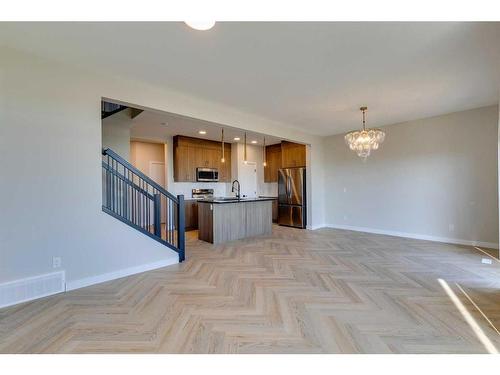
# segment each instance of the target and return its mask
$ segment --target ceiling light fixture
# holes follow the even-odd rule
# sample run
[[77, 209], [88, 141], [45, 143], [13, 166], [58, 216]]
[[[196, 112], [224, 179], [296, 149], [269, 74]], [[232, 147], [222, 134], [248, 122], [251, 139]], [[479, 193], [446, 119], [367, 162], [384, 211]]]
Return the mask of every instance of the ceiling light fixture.
[[357, 155], [365, 159], [369, 156], [372, 150], [377, 150], [380, 144], [384, 141], [385, 137], [385, 133], [381, 129], [375, 128], [370, 129], [366, 129], [366, 115], [367, 107], [361, 107], [363, 127], [361, 131], [354, 131], [350, 132], [345, 135], [345, 141], [351, 150], [356, 151]]
[[221, 152], [222, 156], [221, 159], [221, 163], [225, 163], [224, 146], [224, 130], [222, 127], [221, 132]]
[[186, 24], [190, 27], [196, 30], [203, 31], [209, 30], [210, 29], [214, 26], [216, 22], [215, 21], [207, 20], [198, 20], [196, 21], [185, 21], [185, 25]]
[[205, 135], [207, 132], [204, 130], [199, 130], [198, 133], [202, 135]]
[[240, 141], [240, 137], [236, 137], [235, 136], [234, 141]]
[[256, 144], [259, 143], [255, 140], [252, 140], [251, 142], [252, 144]]

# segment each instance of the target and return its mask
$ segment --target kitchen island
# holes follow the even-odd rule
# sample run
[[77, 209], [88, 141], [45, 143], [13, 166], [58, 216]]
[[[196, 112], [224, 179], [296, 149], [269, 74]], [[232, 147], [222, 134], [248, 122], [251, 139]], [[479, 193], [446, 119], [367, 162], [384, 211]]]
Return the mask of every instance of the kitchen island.
[[198, 200], [198, 239], [215, 244], [251, 237], [263, 235], [270, 235], [272, 232], [272, 206], [273, 198], [213, 198]]

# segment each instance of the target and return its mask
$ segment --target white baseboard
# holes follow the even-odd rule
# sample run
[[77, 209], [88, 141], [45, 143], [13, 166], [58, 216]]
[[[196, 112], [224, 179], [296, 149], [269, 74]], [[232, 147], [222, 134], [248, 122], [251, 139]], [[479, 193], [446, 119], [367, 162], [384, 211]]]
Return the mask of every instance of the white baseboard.
[[478, 241], [473, 241], [453, 238], [434, 236], [419, 234], [377, 229], [362, 227], [352, 226], [337, 224], [326, 224], [325, 227], [339, 229], [362, 232], [387, 235], [399, 237], [416, 239], [447, 243], [470, 246], [475, 246], [488, 248], [495, 249], [499, 249], [499, 244], [495, 243]]
[[321, 224], [317, 225], [313, 225], [306, 227], [308, 228], [306, 229], [315, 230], [327, 227], [327, 224]]
[[7, 282], [0, 284], [0, 308], [6, 307], [56, 294], [63, 292], [77, 289], [96, 284], [152, 270], [179, 263], [177, 256], [178, 255], [156, 262], [128, 268], [99, 275], [66, 282], [65, 277], [65, 271], [60, 271]]
[[66, 283], [66, 291], [73, 290], [100, 283], [136, 274], [160, 268], [179, 263], [177, 257], [172, 257], [167, 259], [152, 263], [142, 265], [119, 270], [95, 276], [80, 279], [69, 282]]
[[65, 288], [65, 270], [52, 273], [34, 276], [16, 280], [0, 284], [0, 308], [10, 306], [40, 298], [64, 292]]

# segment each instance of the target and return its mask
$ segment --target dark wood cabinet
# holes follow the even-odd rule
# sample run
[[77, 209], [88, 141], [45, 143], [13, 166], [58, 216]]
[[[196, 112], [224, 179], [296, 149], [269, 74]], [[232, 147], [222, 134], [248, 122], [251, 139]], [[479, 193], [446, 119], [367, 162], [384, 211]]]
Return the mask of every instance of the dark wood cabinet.
[[193, 230], [198, 229], [198, 202], [194, 200], [185, 200], [185, 229], [188, 230]]
[[207, 203], [199, 203], [199, 213], [198, 218], [199, 222], [198, 227], [199, 228], [198, 235], [199, 239], [210, 243], [214, 243], [213, 237], [214, 239], [213, 220], [213, 204]]
[[272, 201], [272, 222], [274, 223], [278, 223], [279, 210], [278, 209], [278, 199], [276, 199]]
[[267, 165], [264, 170], [264, 182], [278, 182], [278, 170], [281, 168], [302, 167], [306, 167], [306, 146], [301, 144], [286, 141], [282, 141], [281, 144], [270, 145], [266, 147], [266, 161]]
[[224, 151], [225, 163], [221, 162], [222, 155], [221, 142], [212, 141], [189, 137], [181, 136], [175, 136], [173, 144], [173, 157], [174, 181], [179, 182], [196, 182], [196, 168], [200, 167], [215, 168], [219, 170], [219, 182], [231, 182], [231, 144], [225, 143]]
[[193, 161], [189, 159], [193, 157], [193, 152], [191, 151], [189, 146], [185, 145], [180, 146], [176, 146], [174, 141], [174, 149], [173, 153], [174, 163], [174, 181], [192, 181], [195, 177], [195, 171], [192, 167]]
[[282, 141], [281, 146], [281, 155], [282, 157], [281, 168], [304, 167], [306, 166], [306, 146], [304, 145], [286, 141]]
[[282, 162], [281, 149], [281, 144], [276, 144], [272, 145], [266, 146], [266, 161], [267, 165], [264, 169], [264, 182], [278, 182], [278, 171], [281, 167]]

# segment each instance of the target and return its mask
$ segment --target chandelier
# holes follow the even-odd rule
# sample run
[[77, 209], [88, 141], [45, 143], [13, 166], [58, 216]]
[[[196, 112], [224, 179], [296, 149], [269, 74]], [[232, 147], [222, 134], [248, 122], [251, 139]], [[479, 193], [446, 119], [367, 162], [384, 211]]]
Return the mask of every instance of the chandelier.
[[345, 141], [351, 150], [356, 151], [358, 156], [366, 159], [370, 154], [372, 150], [377, 150], [380, 144], [384, 141], [385, 137], [385, 133], [381, 130], [376, 128], [368, 129], [365, 128], [367, 107], [361, 107], [360, 109], [362, 112], [363, 122], [363, 126], [362, 130], [358, 131], [354, 131], [350, 132], [345, 135]]

